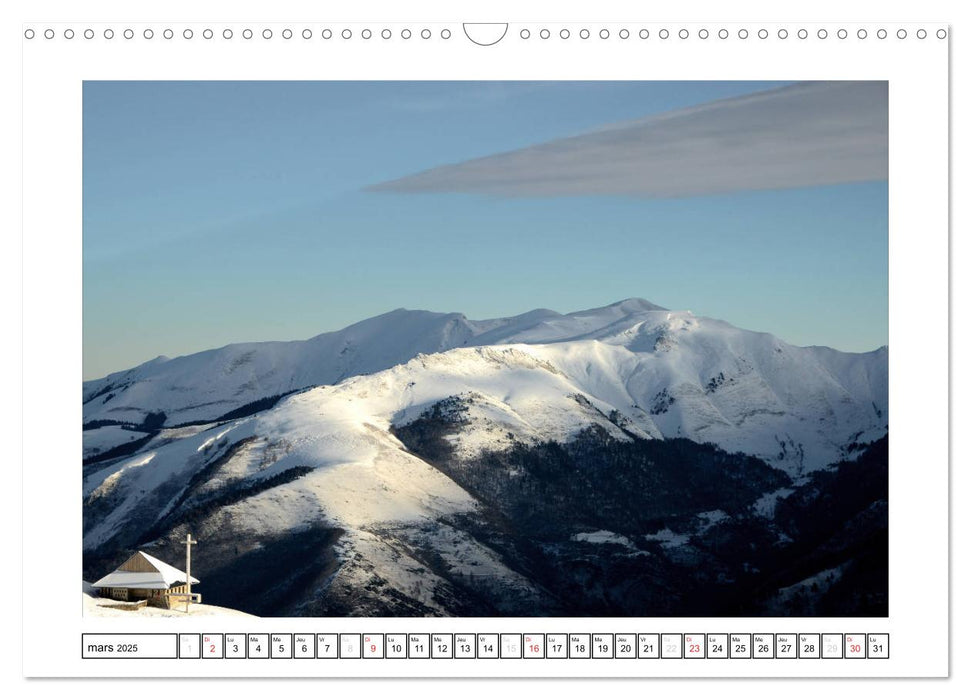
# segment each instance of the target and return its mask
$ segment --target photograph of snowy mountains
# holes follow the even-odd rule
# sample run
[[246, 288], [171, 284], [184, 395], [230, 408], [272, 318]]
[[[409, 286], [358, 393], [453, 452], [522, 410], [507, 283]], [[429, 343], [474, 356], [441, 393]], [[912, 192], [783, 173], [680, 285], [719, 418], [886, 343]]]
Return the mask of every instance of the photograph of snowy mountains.
[[151, 562], [177, 585], [192, 535], [191, 585], [205, 604], [261, 616], [887, 616], [888, 612], [888, 108], [885, 82], [85, 82], [83, 93], [83, 582], [96, 582], [130, 560]]

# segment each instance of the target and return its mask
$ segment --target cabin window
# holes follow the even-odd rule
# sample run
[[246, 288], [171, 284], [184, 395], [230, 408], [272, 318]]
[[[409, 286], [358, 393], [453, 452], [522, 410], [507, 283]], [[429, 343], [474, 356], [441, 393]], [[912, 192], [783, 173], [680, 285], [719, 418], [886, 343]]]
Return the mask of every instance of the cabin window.
[[113, 588], [111, 591], [111, 598], [118, 600], [128, 600], [128, 589], [124, 588]]

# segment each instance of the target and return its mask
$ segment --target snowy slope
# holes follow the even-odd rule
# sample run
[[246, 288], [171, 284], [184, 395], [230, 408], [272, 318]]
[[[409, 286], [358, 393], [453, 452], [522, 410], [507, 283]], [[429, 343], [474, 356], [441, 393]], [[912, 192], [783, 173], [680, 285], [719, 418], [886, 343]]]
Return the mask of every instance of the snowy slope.
[[389, 370], [306, 391], [283, 400], [273, 409], [151, 448], [92, 473], [83, 480], [83, 493], [87, 499], [112, 499], [112, 509], [85, 532], [85, 546], [90, 549], [106, 541], [133, 517], [149, 517], [145, 494], [156, 494], [153, 520], [165, 516], [194, 475], [214, 461], [232, 453], [198, 494], [230, 484], [264, 480], [293, 468], [309, 464], [315, 470], [289, 485], [293, 496], [282, 506], [271, 491], [232, 508], [249, 511], [265, 531], [286, 531], [325, 517], [343, 527], [360, 528], [381, 523], [417, 521], [473, 507], [472, 499], [439, 472], [407, 452], [389, 430], [393, 423], [407, 423], [436, 402], [458, 395], [471, 400], [470, 427], [455, 439], [461, 454], [471, 456], [486, 448], [501, 449], [513, 439], [531, 444], [545, 440], [567, 441], [582, 427], [597, 423], [618, 439], [630, 439], [603, 415], [611, 407], [591, 396], [588, 403], [575, 399], [580, 390], [554, 367], [520, 347], [462, 349], [418, 358]]
[[[322, 518], [342, 527], [358, 529], [385, 523], [432, 521], [443, 514], [474, 508], [474, 500], [438, 471], [407, 452], [390, 431], [391, 426], [407, 424], [437, 403], [456, 397], [462, 399], [464, 427], [450, 438], [458, 456], [470, 459], [485, 450], [503, 450], [515, 443], [568, 442], [581, 430], [594, 424], [618, 440], [680, 436], [757, 456], [795, 475], [825, 466], [841, 457], [847, 444], [861, 435], [878, 436], [885, 424], [874, 414], [875, 388], [854, 362], [835, 368], [858, 382], [856, 397], [838, 380], [838, 372], [817, 361], [815, 350], [773, 345], [761, 366], [754, 364], [761, 346], [749, 348], [744, 343], [760, 337], [739, 331], [729, 336], [736, 354], [729, 354], [719, 333], [693, 345], [710, 351], [638, 353], [612, 338], [565, 343], [467, 348], [417, 358], [385, 371], [298, 393], [269, 410], [148, 448], [87, 475], [82, 492], [92, 503], [110, 500], [112, 507], [85, 530], [85, 548], [96, 548], [138, 519], [143, 528], [168, 514], [194, 476], [216, 460], [231, 455], [198, 491], [197, 497], [230, 484], [256, 483], [303, 465], [313, 469], [304, 477], [229, 507], [232, 513], [267, 533], [302, 528]], [[677, 344], [680, 332], [705, 334], [705, 324], [683, 326], [684, 316], [665, 317], [659, 330], [639, 329], [651, 337], [667, 334]], [[713, 389], [709, 376], [724, 377]], [[668, 399], [655, 399], [664, 390]]]
[[688, 312], [651, 311], [639, 315], [637, 323], [621, 322], [589, 334], [584, 339], [533, 347], [529, 350], [558, 368], [586, 392], [614, 407], [644, 431], [658, 437], [686, 437], [698, 442], [711, 442], [730, 452], [741, 451], [796, 474], [826, 466], [844, 456], [847, 444], [873, 441], [887, 432], [887, 348], [863, 354], [841, 353], [828, 348], [790, 346], [771, 335], [740, 330], [724, 322], [694, 316]]
[[[532, 403], [547, 396], [565, 412], [582, 406], [562, 394], [572, 388], [567, 383], [546, 387], [549, 370], [527, 356], [501, 364], [490, 349], [454, 351], [471, 357], [454, 359], [448, 354], [417, 358], [406, 366], [297, 394], [268, 411], [147, 450], [89, 475], [84, 481], [86, 520], [83, 546], [90, 551], [118, 542], [129, 533], [145, 533], [180, 507], [191, 510], [192, 504], [254, 486], [308, 465], [313, 469], [294, 481], [263, 490], [220, 509], [197, 533], [213, 546], [222, 532], [232, 532], [234, 541], [257, 542], [283, 538], [321, 524], [342, 529], [340, 583], [356, 590], [376, 579], [397, 592], [404, 591], [427, 610], [445, 612], [440, 601], [450, 586], [409, 556], [410, 541], [420, 540], [424, 549], [434, 551], [456, 574], [484, 569], [490, 571], [490, 583], [510, 588], [510, 600], [528, 599], [539, 594], [517, 573], [508, 570], [488, 547], [439, 521], [445, 515], [476, 510], [476, 500], [439, 471], [408, 452], [388, 430], [393, 417], [471, 387], [493, 394], [511, 379], [536, 386], [521, 403], [513, 398], [512, 405], [531, 410], [530, 419], [540, 419], [541, 405]], [[530, 430], [537, 437], [559, 427], [565, 437], [578, 424], [575, 415], [528, 425], [520, 418], [524, 438]], [[195, 489], [191, 485], [214, 464], [220, 465]], [[512, 407], [501, 403], [497, 412], [513, 415]], [[412, 378], [424, 376], [420, 386]]]
[[[519, 443], [568, 442], [582, 429], [596, 424], [615, 439], [684, 437], [752, 455], [796, 475], [823, 467], [845, 456], [849, 443], [875, 439], [886, 433], [886, 390], [873, 366], [885, 353], [832, 363], [832, 352], [788, 346], [772, 338], [664, 311], [655, 326], [638, 325], [633, 334], [564, 343], [466, 348], [417, 358], [387, 370], [295, 394], [268, 411], [167, 442], [89, 474], [84, 481], [84, 496], [112, 493], [115, 505], [84, 538], [90, 547], [107, 539], [142, 503], [144, 494], [169, 489], [171, 501], [194, 473], [238, 442], [249, 441], [223, 468], [221, 479], [265, 479], [295, 466], [308, 465], [318, 470], [303, 479], [299, 499], [288, 505], [281, 528], [294, 527], [322, 512], [348, 527], [418, 518], [468, 506], [467, 496], [454, 490], [438, 472], [403, 451], [389, 427], [409, 423], [434, 404], [458, 396], [464, 401], [466, 427], [452, 438], [457, 454], [466, 458]], [[659, 337], [669, 346], [663, 351], [639, 352], [629, 348], [656, 344]], [[261, 503], [265, 520], [273, 504]]]
[[104, 453], [111, 449], [139, 439], [144, 438], [149, 434], [140, 431], [128, 430], [120, 426], [108, 425], [83, 432], [83, 455], [85, 459]]

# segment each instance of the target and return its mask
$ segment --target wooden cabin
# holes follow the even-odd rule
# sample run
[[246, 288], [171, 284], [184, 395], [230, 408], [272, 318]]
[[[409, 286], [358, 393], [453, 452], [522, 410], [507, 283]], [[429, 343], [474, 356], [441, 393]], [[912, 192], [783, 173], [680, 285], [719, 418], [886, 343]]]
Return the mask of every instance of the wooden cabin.
[[[125, 601], [133, 601], [146, 600], [150, 606], [165, 608], [174, 608], [185, 603], [188, 577], [185, 573], [139, 550], [114, 571], [92, 584], [103, 598]], [[201, 595], [192, 593], [192, 602], [201, 602]], [[201, 583], [195, 577], [191, 577], [191, 584]]]

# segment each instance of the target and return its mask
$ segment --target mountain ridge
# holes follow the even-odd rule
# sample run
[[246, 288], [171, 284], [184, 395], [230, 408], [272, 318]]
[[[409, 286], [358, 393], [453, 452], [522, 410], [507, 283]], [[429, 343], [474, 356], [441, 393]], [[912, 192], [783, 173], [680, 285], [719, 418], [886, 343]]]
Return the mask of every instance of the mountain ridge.
[[[304, 340], [237, 343], [169, 359], [159, 356], [137, 366], [82, 383], [84, 423], [101, 422], [138, 425], [152, 412], [164, 412], [166, 425], [213, 420], [253, 402], [318, 385], [335, 383], [352, 376], [377, 372], [409, 360], [421, 353], [429, 354], [459, 347], [514, 343], [545, 344], [618, 335], [647, 320], [656, 326], [661, 314], [713, 324], [724, 322], [666, 309], [641, 298], [630, 298], [601, 307], [564, 314], [539, 308], [515, 316], [473, 321], [459, 313], [398, 309]], [[727, 323], [725, 329], [740, 330]], [[840, 357], [862, 353], [841, 353]]]
[[[113, 376], [112, 383], [87, 387], [82, 492], [85, 575], [115, 566], [133, 546], [169, 557], [189, 531], [206, 542], [205, 573], [219, 601], [244, 600], [247, 611], [273, 615], [626, 614], [667, 614], [786, 609], [795, 590], [810, 589], [819, 575], [834, 592], [865, 581], [879, 610], [885, 602], [884, 562], [876, 548], [886, 534], [887, 349], [852, 355], [823, 347], [796, 347], [768, 335], [636, 300], [567, 315], [544, 311], [477, 323], [453, 313], [394, 311], [311, 341], [265, 346], [229, 346]], [[818, 524], [812, 513], [852, 492], [837, 522]], [[826, 542], [851, 521], [867, 526], [842, 537], [836, 555]], [[283, 562], [297, 574], [283, 582], [274, 575]], [[859, 605], [851, 595], [839, 593], [834, 605]], [[747, 593], [750, 582], [762, 586], [758, 600]], [[809, 544], [791, 541], [799, 532], [812, 534]], [[695, 591], [682, 600], [672, 590]]]

